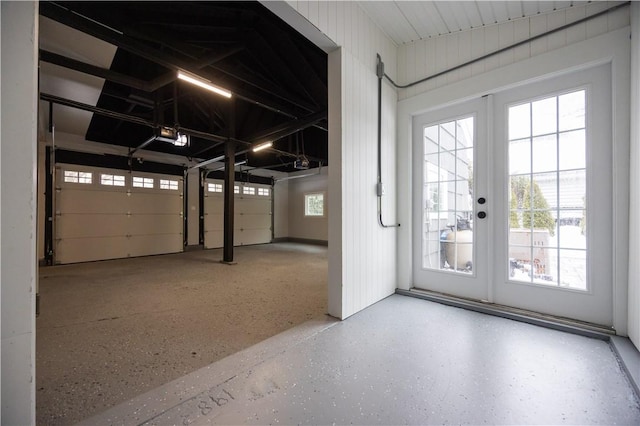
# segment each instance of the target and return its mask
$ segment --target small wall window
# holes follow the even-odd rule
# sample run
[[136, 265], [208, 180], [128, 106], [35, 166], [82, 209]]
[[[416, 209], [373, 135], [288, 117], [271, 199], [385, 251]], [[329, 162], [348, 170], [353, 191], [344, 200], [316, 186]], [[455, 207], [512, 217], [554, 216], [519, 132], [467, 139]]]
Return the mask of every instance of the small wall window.
[[101, 183], [102, 185], [111, 186], [119, 186], [124, 187], [125, 185], [125, 176], [119, 175], [105, 174], [101, 174]]
[[77, 171], [65, 170], [64, 173], [64, 182], [68, 183], [72, 183], [91, 184], [92, 182], [92, 172], [81, 172]]
[[268, 188], [258, 188], [258, 195], [261, 196], [269, 196], [270, 194], [270, 189]]
[[171, 190], [178, 190], [178, 181], [172, 180], [167, 180], [161, 179], [159, 183], [160, 185], [160, 189]]
[[318, 217], [324, 216], [324, 193], [312, 193], [308, 194], [305, 194], [305, 216]]
[[133, 177], [133, 179], [132, 183], [133, 187], [146, 188], [154, 188], [154, 179], [152, 178], [140, 177]]
[[223, 186], [222, 184], [214, 183], [208, 183], [208, 192], [222, 193], [223, 191]]
[[239, 194], [240, 192], [239, 186], [235, 185], [237, 186], [234, 186], [234, 194]]
[[243, 194], [250, 195], [255, 195], [256, 191], [256, 189], [255, 187], [245, 186], [243, 188]]

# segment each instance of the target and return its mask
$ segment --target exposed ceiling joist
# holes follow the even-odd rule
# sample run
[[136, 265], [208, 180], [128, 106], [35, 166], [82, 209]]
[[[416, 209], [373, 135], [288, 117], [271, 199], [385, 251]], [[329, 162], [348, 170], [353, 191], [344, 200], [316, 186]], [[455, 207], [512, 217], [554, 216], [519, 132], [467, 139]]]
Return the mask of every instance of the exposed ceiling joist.
[[314, 125], [318, 122], [327, 118], [327, 110], [314, 113], [302, 118], [278, 125], [247, 138], [253, 142], [259, 142], [268, 140], [275, 141], [295, 133], [299, 131]]
[[[124, 34], [95, 22], [56, 4], [48, 3], [41, 3], [40, 8], [40, 14], [70, 27], [86, 33], [164, 67], [175, 71], [182, 70], [216, 81], [216, 77], [195, 68], [191, 62], [177, 58], [153, 47], [147, 43], [143, 43]], [[239, 85], [234, 85], [227, 87], [237, 97], [251, 103], [292, 118], [297, 118], [298, 114], [292, 111], [290, 106], [282, 104], [275, 104], [274, 100], [265, 98], [254, 92], [250, 92]]]

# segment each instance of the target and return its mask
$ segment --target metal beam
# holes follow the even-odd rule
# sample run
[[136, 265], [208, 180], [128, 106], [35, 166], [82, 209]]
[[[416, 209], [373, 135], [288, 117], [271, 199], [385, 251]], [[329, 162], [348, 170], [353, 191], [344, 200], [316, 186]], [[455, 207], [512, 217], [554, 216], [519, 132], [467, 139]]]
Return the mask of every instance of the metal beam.
[[[199, 62], [193, 65], [193, 68], [200, 69], [220, 61], [241, 51], [244, 50], [244, 46], [240, 45], [239, 46], [235, 46], [224, 52], [215, 52], [199, 58]], [[176, 80], [177, 76], [175, 72], [171, 72], [156, 78], [148, 83], [151, 91], [154, 91]]]
[[136, 152], [144, 148], [156, 140], [156, 136], [154, 135], [147, 140], [129, 152], [129, 156], [131, 156]]
[[[157, 124], [152, 121], [137, 117], [105, 109], [75, 101], [44, 93], [40, 93], [40, 99], [57, 104], [71, 107], [83, 110], [108, 117], [141, 125], [153, 128], [163, 125], [162, 123]], [[229, 138], [184, 127], [179, 127], [178, 130], [186, 134], [209, 140], [216, 142], [226, 142]], [[249, 142], [243, 141], [238, 141], [245, 144], [249, 144]]]
[[79, 109], [108, 117], [154, 128], [156, 126], [154, 122], [142, 118], [121, 113], [90, 105], [56, 96], [44, 93], [40, 93], [40, 99], [54, 103]]
[[130, 87], [149, 92], [149, 84], [145, 81], [113, 71], [89, 64], [41, 49], [39, 51], [39, 60], [69, 69], [98, 77], [120, 84]]
[[281, 124], [265, 130], [247, 139], [252, 142], [258, 142], [267, 139], [274, 141], [295, 133], [306, 128], [311, 127], [317, 122], [327, 118], [327, 110], [314, 113], [296, 120]]

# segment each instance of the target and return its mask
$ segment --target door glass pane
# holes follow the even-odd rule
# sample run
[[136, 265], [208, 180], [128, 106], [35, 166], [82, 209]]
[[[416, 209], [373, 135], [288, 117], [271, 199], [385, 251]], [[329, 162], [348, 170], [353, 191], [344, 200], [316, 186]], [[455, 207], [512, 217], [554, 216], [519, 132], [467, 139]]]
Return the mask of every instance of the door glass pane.
[[473, 175], [474, 115], [427, 126], [423, 129], [425, 154], [423, 170], [424, 187], [423, 194], [423, 205], [422, 268], [427, 269], [443, 270], [456, 273], [467, 274], [473, 273], [473, 232], [472, 228], [473, 208]]
[[538, 101], [532, 103], [532, 136], [550, 134], [555, 134], [557, 129], [556, 98], [548, 98]]
[[509, 167], [510, 175], [522, 174], [531, 172], [531, 140], [529, 138], [511, 141], [509, 142]]
[[532, 144], [532, 165], [534, 173], [540, 172], [553, 171], [557, 170], [557, 153], [556, 134], [533, 137]]
[[[586, 241], [586, 167], [585, 90], [575, 92], [546, 98], [510, 107], [508, 115], [509, 137], [509, 204], [508, 208], [509, 232], [509, 279], [515, 281], [587, 290], [586, 271], [587, 246]], [[522, 137], [532, 135], [531, 141]]]
[[585, 169], [586, 165], [585, 158], [585, 144], [586, 142], [585, 129], [574, 131], [559, 133], [559, 170]]

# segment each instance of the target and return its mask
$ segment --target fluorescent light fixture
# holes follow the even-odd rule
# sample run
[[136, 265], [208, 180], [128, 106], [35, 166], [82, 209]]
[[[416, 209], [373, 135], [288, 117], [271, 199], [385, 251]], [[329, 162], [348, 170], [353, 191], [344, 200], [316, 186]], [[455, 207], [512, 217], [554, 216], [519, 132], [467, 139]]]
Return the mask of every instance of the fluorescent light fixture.
[[232, 93], [224, 89], [211, 84], [211, 82], [200, 77], [189, 75], [179, 70], [178, 73], [177, 78], [186, 81], [190, 83], [218, 94], [227, 98], [231, 98]]
[[273, 146], [273, 142], [272, 141], [268, 141], [255, 146], [252, 150], [254, 151], [252, 152], [257, 152], [271, 147]]

